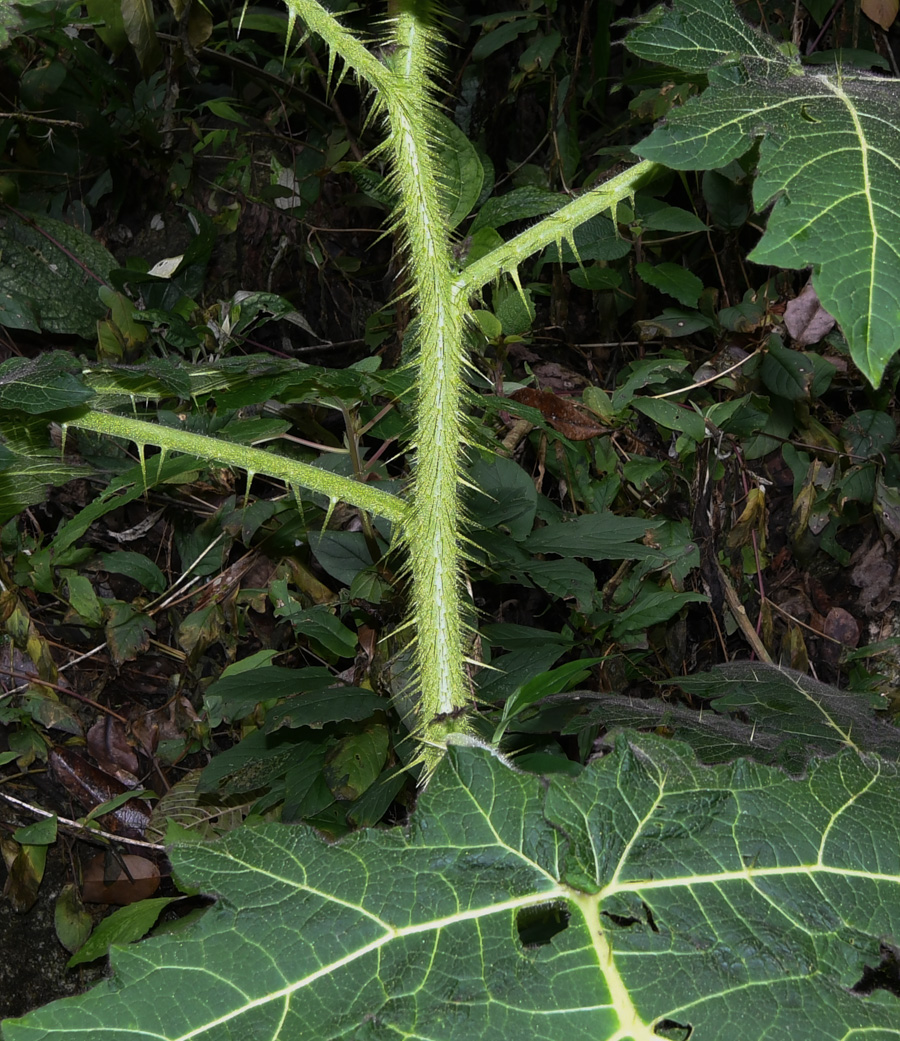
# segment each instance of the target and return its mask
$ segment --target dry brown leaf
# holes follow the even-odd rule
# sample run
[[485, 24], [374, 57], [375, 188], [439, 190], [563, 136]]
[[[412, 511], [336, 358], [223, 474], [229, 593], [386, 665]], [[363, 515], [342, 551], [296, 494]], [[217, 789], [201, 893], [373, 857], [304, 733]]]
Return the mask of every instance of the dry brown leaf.
[[865, 15], [885, 30], [889, 29], [897, 18], [900, 0], [861, 0], [861, 9]]
[[608, 428], [599, 425], [587, 412], [583, 411], [572, 402], [547, 391], [541, 391], [531, 388], [522, 388], [512, 394], [511, 399], [539, 410], [550, 425], [556, 430], [572, 441], [582, 441], [606, 433]]
[[835, 324], [835, 320], [822, 306], [810, 281], [797, 297], [786, 305], [784, 315], [784, 323], [796, 346], [802, 347], [818, 343], [831, 331]]

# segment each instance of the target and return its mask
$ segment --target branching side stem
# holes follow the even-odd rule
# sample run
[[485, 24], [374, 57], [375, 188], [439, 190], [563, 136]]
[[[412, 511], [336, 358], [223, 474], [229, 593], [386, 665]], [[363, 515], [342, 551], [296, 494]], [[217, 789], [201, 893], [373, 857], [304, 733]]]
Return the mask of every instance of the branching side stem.
[[466, 357], [464, 343], [470, 296], [505, 272], [515, 276], [518, 265], [548, 244], [571, 242], [575, 227], [606, 209], [615, 217], [616, 207], [665, 168], [644, 160], [580, 197], [459, 273], [453, 262], [450, 230], [441, 206], [440, 175], [434, 158], [441, 125], [433, 95], [440, 37], [430, 0], [394, 0], [382, 61], [316, 0], [286, 0], [292, 20], [298, 18], [330, 47], [332, 64], [340, 58], [374, 89], [376, 108], [386, 115], [390, 131], [385, 145], [401, 202], [395, 219], [406, 248], [410, 285], [419, 323], [415, 472], [408, 503], [377, 488], [253, 448], [137, 420], [94, 411], [69, 421], [70, 426], [120, 437], [277, 478], [351, 504], [396, 523], [409, 552], [418, 675], [419, 734], [429, 767], [433, 765], [449, 734], [466, 726], [458, 711], [467, 705], [465, 630], [463, 619], [463, 517], [460, 494], [465, 440], [462, 414]]
[[289, 487], [302, 487], [328, 496], [330, 500], [346, 502], [402, 526], [409, 510], [402, 499], [378, 488], [298, 461], [292, 460], [258, 449], [199, 434], [133, 418], [96, 411], [90, 411], [82, 416], [68, 421], [67, 426], [134, 441], [140, 445], [153, 445], [165, 451], [173, 451], [284, 481]]

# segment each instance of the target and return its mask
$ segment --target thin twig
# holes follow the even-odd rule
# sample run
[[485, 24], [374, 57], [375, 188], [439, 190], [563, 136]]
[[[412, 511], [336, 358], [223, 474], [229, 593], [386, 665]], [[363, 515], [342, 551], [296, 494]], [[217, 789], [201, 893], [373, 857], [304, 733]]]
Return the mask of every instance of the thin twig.
[[38, 817], [47, 818], [55, 817], [60, 825], [73, 829], [87, 839], [103, 838], [115, 843], [121, 843], [165, 853], [166, 845], [128, 838], [88, 826], [33, 805], [9, 795], [0, 789], [0, 798]]

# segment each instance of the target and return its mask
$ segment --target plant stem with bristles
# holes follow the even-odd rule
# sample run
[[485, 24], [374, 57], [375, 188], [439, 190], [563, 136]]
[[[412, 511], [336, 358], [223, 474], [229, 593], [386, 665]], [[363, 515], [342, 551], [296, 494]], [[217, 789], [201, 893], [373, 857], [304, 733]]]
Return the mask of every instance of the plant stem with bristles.
[[[461, 616], [462, 574], [460, 475], [463, 438], [462, 407], [464, 352], [464, 325], [468, 307], [467, 291], [454, 286], [450, 235], [443, 210], [433, 150], [438, 118], [432, 94], [434, 28], [427, 22], [427, 4], [400, 1], [392, 35], [395, 88], [386, 100], [390, 129], [390, 152], [401, 199], [401, 224], [408, 256], [409, 274], [419, 318], [415, 481], [406, 529], [413, 589], [413, 614], [416, 632], [416, 658], [420, 688], [420, 735], [433, 743], [461, 725], [452, 715], [470, 700], [465, 681], [464, 629]], [[438, 722], [435, 717], [449, 717], [453, 722]]]

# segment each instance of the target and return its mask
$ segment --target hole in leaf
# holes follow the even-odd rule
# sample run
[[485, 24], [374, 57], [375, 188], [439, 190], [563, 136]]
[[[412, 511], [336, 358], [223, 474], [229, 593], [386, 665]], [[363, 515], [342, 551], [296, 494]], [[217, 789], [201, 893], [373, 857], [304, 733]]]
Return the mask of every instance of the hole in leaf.
[[601, 915], [620, 928], [629, 928], [635, 925], [640, 925], [644, 924], [639, 918], [632, 916], [626, 916], [604, 911]]
[[693, 1032], [693, 1027], [689, 1024], [683, 1024], [671, 1019], [664, 1019], [657, 1022], [653, 1029], [654, 1034], [670, 1041], [688, 1041]]
[[635, 926], [644, 928], [648, 927], [653, 933], [659, 933], [659, 928], [656, 923], [654, 915], [649, 905], [641, 900], [639, 911], [636, 905], [633, 914], [622, 914], [607, 910], [600, 912], [600, 916], [619, 929], [629, 929]]
[[655, 919], [651, 909], [646, 903], [642, 904], [646, 917], [647, 924], [654, 933], [658, 933], [659, 930], [655, 922]]
[[556, 935], [568, 927], [569, 914], [564, 904], [555, 904], [521, 909], [516, 916], [516, 926], [519, 938], [523, 946], [533, 948], [549, 944]]
[[900, 949], [882, 942], [880, 949], [881, 960], [877, 967], [865, 966], [861, 979], [852, 989], [852, 993], [867, 996], [872, 994], [876, 990], [885, 990], [900, 998]]

